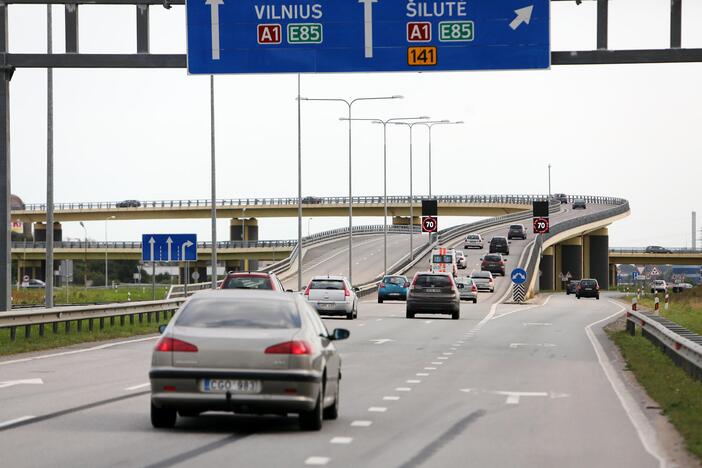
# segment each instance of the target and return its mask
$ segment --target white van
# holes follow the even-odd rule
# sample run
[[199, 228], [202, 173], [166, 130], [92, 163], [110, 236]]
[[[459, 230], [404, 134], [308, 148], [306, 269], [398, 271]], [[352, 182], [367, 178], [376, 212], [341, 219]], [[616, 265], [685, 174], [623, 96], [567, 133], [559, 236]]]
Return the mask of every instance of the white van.
[[451, 273], [455, 278], [458, 273], [456, 254], [455, 249], [439, 248], [437, 249], [433, 249], [430, 259], [430, 272], [435, 273], [441, 272], [444, 273]]

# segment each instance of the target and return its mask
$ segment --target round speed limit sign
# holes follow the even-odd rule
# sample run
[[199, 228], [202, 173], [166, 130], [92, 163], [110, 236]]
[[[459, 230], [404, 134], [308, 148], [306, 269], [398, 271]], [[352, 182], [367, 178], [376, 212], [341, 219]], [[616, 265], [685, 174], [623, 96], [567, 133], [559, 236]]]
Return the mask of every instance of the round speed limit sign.
[[544, 234], [549, 232], [549, 217], [537, 217], [533, 219], [533, 229], [535, 234]]
[[422, 219], [422, 232], [433, 233], [438, 231], [438, 225], [437, 218], [433, 216], [423, 216]]

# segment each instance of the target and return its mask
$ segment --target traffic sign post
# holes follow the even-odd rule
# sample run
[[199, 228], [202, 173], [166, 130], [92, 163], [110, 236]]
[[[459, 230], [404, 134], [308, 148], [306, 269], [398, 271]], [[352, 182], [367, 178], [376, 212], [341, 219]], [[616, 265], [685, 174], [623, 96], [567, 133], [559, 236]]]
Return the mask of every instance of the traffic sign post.
[[474, 2], [434, 0], [399, 2], [395, 0], [341, 0], [312, 3], [306, 0], [264, 3], [254, 0], [205, 0], [186, 2], [187, 15], [188, 71], [193, 74], [253, 73], [356, 72], [420, 71], [526, 69], [542, 69], [550, 67], [550, 0], [478, 0]]
[[438, 231], [438, 222], [436, 216], [422, 216], [422, 232], [433, 233]]

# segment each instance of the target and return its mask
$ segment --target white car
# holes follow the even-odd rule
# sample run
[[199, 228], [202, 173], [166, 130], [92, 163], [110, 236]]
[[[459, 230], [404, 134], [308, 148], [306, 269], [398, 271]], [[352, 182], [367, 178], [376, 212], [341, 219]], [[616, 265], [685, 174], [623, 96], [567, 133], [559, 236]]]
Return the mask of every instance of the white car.
[[651, 284], [651, 293], [655, 293], [659, 292], [663, 293], [667, 292], [667, 285], [666, 281], [662, 280], [654, 280]]
[[467, 260], [465, 256], [463, 251], [457, 250], [456, 252], [456, 256], [457, 268], [460, 269], [466, 269], [467, 267]]
[[469, 249], [473, 248], [482, 249], [484, 248], [484, 242], [482, 237], [480, 234], [472, 233], [466, 236], [464, 244], [464, 249]]
[[358, 301], [356, 293], [357, 288], [352, 288], [347, 279], [342, 276], [316, 276], [311, 279], [304, 293], [305, 298], [317, 311], [321, 315], [340, 315], [352, 320], [357, 318], [357, 305]]
[[686, 289], [692, 289], [693, 285], [689, 283], [675, 283], [672, 287], [673, 292], [681, 292]]
[[491, 272], [487, 271], [472, 271], [471, 277], [477, 287], [478, 291], [486, 290], [492, 293], [494, 292], [494, 278]]

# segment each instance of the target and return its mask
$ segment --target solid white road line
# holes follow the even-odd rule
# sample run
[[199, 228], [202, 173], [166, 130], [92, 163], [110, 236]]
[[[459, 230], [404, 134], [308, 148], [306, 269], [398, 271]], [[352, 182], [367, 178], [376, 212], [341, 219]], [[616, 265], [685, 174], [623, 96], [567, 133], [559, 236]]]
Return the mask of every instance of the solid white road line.
[[499, 315], [494, 317], [493, 320], [499, 319], [503, 317], [511, 315], [515, 313], [528, 311], [528, 310], [547, 305], [553, 295], [548, 295], [543, 304], [535, 304], [530, 306], [519, 308], [515, 310], [508, 312]]
[[585, 332], [593, 347], [599, 363], [603, 371], [635, 429], [646, 451], [659, 462], [659, 466], [663, 467], [667, 466], [663, 451], [660, 446], [654, 429], [643, 412], [627, 389], [625, 385], [608, 359], [602, 346], [592, 330], [593, 327], [601, 323], [610, 321], [624, 313], [626, 308], [611, 300], [609, 301], [620, 308], [617, 312], [605, 318], [592, 323], [585, 327]]
[[387, 411], [387, 407], [369, 407], [368, 410], [370, 412], [375, 412], [382, 413]]
[[330, 457], [326, 457], [312, 456], [313, 457], [308, 457], [305, 461], [306, 466], [307, 465], [316, 465], [318, 466], [325, 465], [330, 461]]
[[556, 347], [556, 344], [546, 343], [512, 343], [508, 347], [515, 349], [521, 347]]
[[350, 425], [353, 427], [368, 427], [372, 425], [372, 421], [364, 420], [354, 420], [356, 421], [352, 421]]
[[146, 382], [148, 383], [145, 383], [129, 387], [125, 388], [126, 391], [131, 391], [147, 387], [148, 386], [150, 386], [150, 382]]
[[350, 444], [353, 440], [353, 438], [349, 437], [333, 437], [330, 441], [331, 444]]
[[2, 422], [0, 422], [0, 428], [6, 427], [21, 422], [35, 418], [35, 416], [27, 415], [28, 416], [24, 416], [10, 420]]

